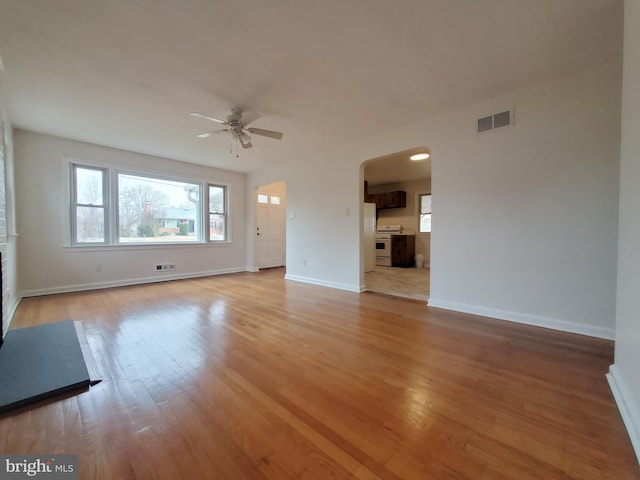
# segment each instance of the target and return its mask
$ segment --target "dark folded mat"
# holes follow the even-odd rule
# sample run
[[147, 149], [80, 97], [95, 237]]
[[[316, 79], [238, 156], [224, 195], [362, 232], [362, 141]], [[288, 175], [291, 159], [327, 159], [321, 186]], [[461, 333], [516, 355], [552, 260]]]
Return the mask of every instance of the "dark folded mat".
[[71, 320], [38, 326], [11, 330], [7, 334], [0, 350], [0, 413], [12, 409], [75, 389], [88, 388], [91, 381], [74, 324]]

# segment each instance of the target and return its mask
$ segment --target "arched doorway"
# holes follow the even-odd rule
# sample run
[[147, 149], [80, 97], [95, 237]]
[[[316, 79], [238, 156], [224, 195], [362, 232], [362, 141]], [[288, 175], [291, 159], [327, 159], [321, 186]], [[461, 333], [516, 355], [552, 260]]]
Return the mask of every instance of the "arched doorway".
[[[363, 265], [364, 286], [366, 290], [427, 301], [429, 296], [430, 284], [430, 248], [431, 234], [430, 230], [431, 166], [430, 149], [426, 147], [417, 147], [381, 157], [374, 158], [363, 162], [363, 177], [365, 184], [363, 202], [368, 203], [375, 203], [376, 226], [378, 230], [389, 228], [395, 233], [400, 228], [400, 234], [385, 240], [378, 234], [375, 241], [377, 258], [374, 268], [370, 270]], [[370, 247], [363, 240], [361, 244], [363, 259], [371, 256]], [[409, 159], [417, 153], [425, 153], [429, 156], [420, 160]], [[385, 259], [382, 254], [384, 243], [388, 244], [389, 259]], [[421, 267], [417, 268], [416, 258]], [[363, 224], [367, 221], [363, 214]]]

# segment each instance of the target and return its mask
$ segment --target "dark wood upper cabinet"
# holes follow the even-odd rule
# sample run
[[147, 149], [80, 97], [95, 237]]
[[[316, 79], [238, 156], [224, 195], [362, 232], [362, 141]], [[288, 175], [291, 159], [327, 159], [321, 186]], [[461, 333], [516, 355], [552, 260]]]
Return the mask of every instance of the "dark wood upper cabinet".
[[386, 198], [385, 193], [376, 193], [374, 194], [369, 194], [368, 197], [368, 202], [373, 203], [375, 203], [377, 209], [381, 209], [386, 208]]
[[406, 208], [406, 191], [393, 191], [391, 192], [385, 192], [385, 208]]
[[368, 203], [375, 203], [377, 209], [396, 208], [406, 208], [406, 191], [393, 191], [392, 192], [388, 192], [368, 194], [366, 198]]

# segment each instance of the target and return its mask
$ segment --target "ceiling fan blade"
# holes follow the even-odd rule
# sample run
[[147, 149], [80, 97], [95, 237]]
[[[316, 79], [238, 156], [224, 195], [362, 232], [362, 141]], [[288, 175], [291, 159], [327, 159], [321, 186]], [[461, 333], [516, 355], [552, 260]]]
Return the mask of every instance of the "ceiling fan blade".
[[283, 133], [275, 131], [268, 130], [257, 128], [247, 128], [247, 130], [251, 133], [276, 139], [282, 139], [283, 137]]
[[251, 123], [259, 118], [260, 118], [260, 114], [254, 111], [248, 110], [250, 111], [245, 111], [242, 113], [241, 122], [245, 127]]
[[201, 138], [207, 138], [213, 135], [229, 131], [228, 127], [227, 129], [223, 129], [206, 132], [201, 133], [196, 135], [196, 137]]
[[243, 132], [238, 136], [238, 137], [243, 148], [250, 148], [252, 147], [251, 138], [250, 136]]
[[227, 122], [211, 116], [197, 112], [191, 112], [190, 114], [191, 116], [205, 119], [221, 124], [225, 125], [228, 123]]

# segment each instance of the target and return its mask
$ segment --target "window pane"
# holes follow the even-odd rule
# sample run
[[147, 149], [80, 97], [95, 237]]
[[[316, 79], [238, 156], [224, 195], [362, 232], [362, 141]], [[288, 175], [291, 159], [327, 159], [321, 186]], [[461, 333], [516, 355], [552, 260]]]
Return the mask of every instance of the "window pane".
[[275, 205], [279, 205], [280, 203], [280, 197], [278, 196], [271, 196], [271, 204]]
[[209, 185], [209, 213], [225, 213], [224, 203], [225, 199], [225, 188], [218, 186], [213, 186]]
[[75, 169], [75, 181], [76, 179], [75, 192], [76, 204], [104, 206], [103, 183], [103, 170], [77, 167]]
[[420, 227], [419, 231], [422, 233], [429, 232], [431, 232], [431, 215], [430, 213], [428, 214], [421, 214], [420, 217]]
[[225, 216], [221, 214], [215, 214], [211, 213], [209, 217], [209, 223], [210, 227], [209, 236], [209, 240], [216, 241], [222, 241], [226, 239], [225, 230]]
[[125, 174], [118, 174], [118, 198], [119, 242], [124, 243], [153, 243], [176, 242], [198, 242], [200, 201], [200, 185], [191, 183]]
[[262, 194], [258, 194], [258, 203], [265, 204], [269, 203], [268, 202], [268, 195]]
[[209, 241], [226, 241], [226, 186], [209, 185]]
[[76, 243], [104, 243], [104, 224], [105, 217], [104, 212], [104, 208], [100, 207], [86, 207], [76, 207], [76, 216], [75, 220], [76, 224]]
[[431, 195], [422, 195], [420, 196], [421, 202], [421, 213], [430, 213], [431, 211]]
[[431, 232], [431, 199], [432, 199], [430, 194], [420, 194], [420, 205], [419, 232], [424, 233]]

